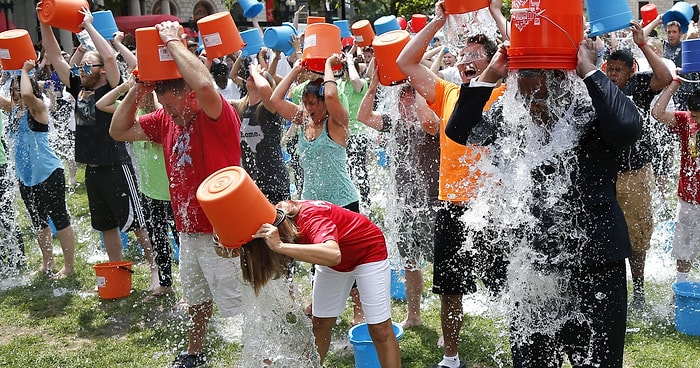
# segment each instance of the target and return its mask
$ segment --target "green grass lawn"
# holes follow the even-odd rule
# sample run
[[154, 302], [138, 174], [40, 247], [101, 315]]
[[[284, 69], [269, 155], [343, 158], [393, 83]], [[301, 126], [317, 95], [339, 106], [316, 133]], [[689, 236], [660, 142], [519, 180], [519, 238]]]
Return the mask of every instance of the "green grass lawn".
[[[176, 294], [146, 302], [141, 301], [147, 294], [149, 272], [131, 237], [132, 244], [124, 257], [135, 261], [132, 295], [116, 300], [101, 300], [95, 291], [95, 275], [92, 265], [107, 258], [100, 250], [99, 235], [90, 228], [84, 186], [80, 186], [68, 197], [77, 237], [76, 274], [66, 280], [52, 281], [44, 276], [29, 277], [29, 272], [39, 266], [40, 254], [23, 212], [19, 215], [29, 258], [28, 270], [19, 276], [0, 279], [0, 364], [4, 367], [166, 367], [186, 345], [187, 318], [186, 311], [179, 303], [179, 283]], [[700, 367], [700, 338], [683, 335], [675, 330], [672, 310], [669, 304], [671, 293], [669, 282], [647, 282], [651, 309], [644, 314], [631, 314], [628, 323], [629, 331], [626, 342], [625, 367], [653, 368]], [[467, 307], [459, 354], [469, 367], [511, 367], [505, 315], [499, 303], [486, 301], [483, 294], [465, 297]], [[400, 343], [404, 367], [430, 367], [442, 358], [442, 350], [435, 345], [440, 334], [438, 300], [430, 291], [430, 270], [426, 269], [426, 286], [422, 311], [424, 326], [406, 330]], [[214, 317], [205, 346], [212, 367], [233, 367], [240, 358], [241, 346], [239, 320]], [[352, 348], [346, 338], [351, 316], [349, 307], [334, 330], [334, 341], [325, 367], [354, 367]], [[304, 302], [310, 300], [308, 276], [302, 270], [297, 277]], [[393, 301], [393, 319], [400, 322], [405, 317], [405, 303]], [[57, 256], [57, 265], [62, 265], [62, 256]]]

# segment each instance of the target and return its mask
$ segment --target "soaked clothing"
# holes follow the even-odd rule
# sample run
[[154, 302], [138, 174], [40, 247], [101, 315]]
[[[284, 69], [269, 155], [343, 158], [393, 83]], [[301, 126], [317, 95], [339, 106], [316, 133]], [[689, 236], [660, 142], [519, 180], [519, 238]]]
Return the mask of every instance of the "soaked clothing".
[[677, 194], [680, 199], [686, 202], [694, 204], [700, 204], [700, 144], [699, 133], [700, 129], [688, 111], [677, 111], [673, 114], [677, 122], [676, 126], [671, 128], [672, 132], [676, 134], [680, 137], [681, 147], [681, 161], [678, 187]]
[[27, 186], [33, 186], [43, 182], [57, 169], [62, 169], [63, 165], [49, 144], [48, 131], [48, 125], [37, 122], [31, 115], [28, 110], [23, 112], [15, 108], [12, 113], [12, 117], [18, 114], [22, 115], [11, 119], [7, 126], [11, 145], [10, 149], [14, 157], [16, 174], [21, 183]]
[[346, 165], [347, 158], [346, 149], [331, 138], [327, 129], [328, 120], [326, 117], [321, 134], [311, 142], [307, 140], [304, 133], [305, 129], [299, 129], [299, 137], [298, 148], [301, 164], [304, 174], [304, 187], [301, 195], [302, 199], [327, 201], [342, 207], [359, 200], [357, 191], [349, 176]]
[[278, 114], [273, 114], [264, 107], [261, 103], [247, 107], [244, 111], [241, 118], [241, 135], [242, 165], [268, 200], [274, 204], [290, 198], [289, 173], [283, 160], [280, 143], [282, 138], [284, 121]]
[[151, 141], [162, 144], [164, 150], [166, 170], [169, 178], [171, 200], [175, 215], [177, 230], [184, 233], [211, 233], [213, 229], [196, 198], [197, 187], [210, 175], [221, 168], [240, 165], [241, 154], [240, 141], [240, 120], [234, 109], [221, 96], [223, 105], [220, 117], [216, 120], [210, 119], [201, 109], [192, 124], [185, 126], [177, 126], [163, 109], [139, 117], [139, 123]]

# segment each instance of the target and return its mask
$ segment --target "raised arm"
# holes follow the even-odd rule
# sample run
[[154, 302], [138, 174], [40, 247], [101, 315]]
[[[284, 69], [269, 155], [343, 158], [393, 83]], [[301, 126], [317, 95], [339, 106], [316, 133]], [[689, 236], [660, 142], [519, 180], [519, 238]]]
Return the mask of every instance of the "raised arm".
[[181, 33], [181, 27], [178, 22], [166, 21], [156, 25], [156, 28], [159, 32], [161, 39], [165, 44], [170, 54], [173, 58], [177, 66], [180, 73], [188, 86], [195, 92], [201, 108], [207, 116], [214, 120], [218, 119], [221, 114], [223, 107], [223, 102], [213, 83], [209, 72], [205, 65], [191, 52], [182, 41], [186, 35]]
[[663, 90], [652, 108], [651, 115], [657, 120], [672, 127], [676, 126], [677, 122], [673, 111], [667, 111], [666, 107], [669, 103], [673, 94], [679, 89], [682, 83], [680, 79], [676, 77], [673, 80], [670, 85]]
[[118, 141], [128, 141], [147, 140], [149, 139], [136, 119], [136, 112], [139, 100], [147, 94], [153, 92], [153, 85], [144, 83], [136, 83], [129, 90], [127, 94], [115, 110], [113, 115], [109, 131], [111, 137]]
[[285, 99], [287, 93], [292, 84], [303, 70], [300, 61], [297, 61], [290, 72], [286, 75], [273, 91], [270, 100], [277, 113], [285, 119], [295, 124], [302, 124], [304, 119], [303, 108]]
[[365, 84], [361, 78], [355, 66], [354, 60], [354, 55], [351, 51], [345, 54], [345, 59], [347, 64], [348, 72], [348, 77], [351, 84], [353, 88], [356, 93], [361, 93], [363, 89]]
[[373, 110], [374, 102], [378, 85], [378, 78], [377, 73], [375, 70], [366, 94], [364, 95], [358, 110], [357, 119], [364, 124], [378, 131], [384, 131], [384, 120], [382, 114]]
[[332, 240], [329, 240], [323, 243], [313, 244], [307, 244], [285, 243], [280, 240], [277, 227], [270, 224], [263, 224], [253, 237], [263, 239], [269, 248], [276, 253], [282, 254], [297, 260], [325, 266], [334, 266], [340, 263], [342, 259], [338, 243]]
[[124, 33], [120, 31], [114, 33], [114, 37], [112, 41], [111, 41], [113, 48], [119, 52], [127, 65], [127, 73], [131, 73], [137, 65], [137, 59], [133, 52], [122, 43], [124, 37]]
[[421, 63], [424, 53], [434, 36], [444, 25], [446, 21], [443, 5], [444, 0], [438, 0], [435, 6], [435, 17], [417, 34], [412, 38], [404, 48], [397, 59], [397, 64], [402, 73], [408, 77], [409, 81], [419, 94], [421, 95], [430, 103], [434, 102], [435, 98], [435, 88], [437, 84], [438, 78], [430, 69]]
[[121, 79], [121, 73], [119, 69], [114, 51], [112, 47], [106, 39], [96, 29], [93, 24], [94, 19], [89, 9], [85, 7], [80, 11], [84, 16], [81, 26], [88, 32], [94, 44], [96, 49], [103, 61], [105, 71], [107, 80], [110, 86], [114, 87], [118, 85]]
[[632, 28], [631, 26], [634, 41], [642, 51], [653, 72], [653, 75], [650, 82], [651, 91], [657, 92], [671, 83], [673, 77], [668, 67], [667, 68], [661, 57], [656, 54], [652, 49], [651, 45], [647, 45], [647, 39], [641, 26], [636, 20], [631, 22]]
[[[337, 86], [333, 72], [333, 67], [341, 62], [339, 54], [334, 54], [326, 59], [325, 65], [324, 80], [323, 84], [324, 88], [324, 97], [326, 108], [331, 119], [344, 128], [347, 135], [347, 130], [349, 127], [349, 113], [342, 103], [339, 96]], [[332, 129], [331, 125], [328, 129]]]
[[258, 91], [262, 100], [263, 105], [266, 109], [272, 113], [276, 113], [275, 105], [271, 101], [271, 97], [273, 90], [268, 81], [262, 73], [267, 73], [261, 69], [259, 65], [249, 65], [250, 74], [253, 79], [255, 87]]
[[[61, 55], [61, 50], [58, 42], [52, 30], [51, 26], [40, 21], [40, 28], [41, 40], [42, 46], [45, 52], [45, 57], [50, 64], [52, 64], [60, 79], [67, 87], [70, 87], [70, 66]], [[41, 1], [37, 6], [37, 12], [41, 12]], [[38, 17], [39, 21], [42, 17]]]
[[109, 113], [114, 113], [116, 109], [116, 102], [119, 97], [125, 93], [127, 93], [132, 85], [135, 83], [133, 76], [126, 81], [108, 92], [95, 103], [95, 107], [101, 111]]
[[20, 78], [20, 92], [22, 99], [27, 106], [32, 117], [38, 122], [42, 124], [48, 124], [49, 118], [47, 109], [42, 98], [37, 97], [34, 93], [33, 87], [28, 73], [35, 67], [35, 60], [26, 60], [23, 65]]

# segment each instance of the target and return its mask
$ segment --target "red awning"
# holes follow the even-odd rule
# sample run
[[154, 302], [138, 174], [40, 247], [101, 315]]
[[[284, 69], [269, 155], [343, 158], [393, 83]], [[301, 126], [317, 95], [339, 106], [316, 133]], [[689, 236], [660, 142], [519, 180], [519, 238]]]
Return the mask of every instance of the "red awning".
[[[0, 31], [5, 31], [9, 29], [16, 29], [16, 27], [14, 23], [6, 17], [6, 15], [4, 11], [0, 10]], [[8, 24], [9, 22], [9, 26], [8, 28]], [[8, 20], [7, 22], [5, 21]]]
[[[137, 28], [150, 27], [154, 26], [159, 23], [168, 20], [182, 23], [181, 19], [174, 15], [162, 14], [157, 14], [153, 15], [131, 16], [114, 16], [118, 29], [126, 34], [130, 34], [135, 37], [135, 31]], [[184, 27], [186, 34], [190, 37], [197, 37], [197, 33], [186, 27]]]

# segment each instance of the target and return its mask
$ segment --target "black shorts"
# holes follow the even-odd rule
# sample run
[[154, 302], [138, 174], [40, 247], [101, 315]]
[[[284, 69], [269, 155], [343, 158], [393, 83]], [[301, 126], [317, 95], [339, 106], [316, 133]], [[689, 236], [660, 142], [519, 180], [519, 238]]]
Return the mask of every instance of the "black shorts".
[[99, 231], [105, 231], [118, 227], [121, 232], [127, 232], [141, 228], [147, 228], [133, 167], [130, 163], [110, 166], [87, 166], [85, 170], [85, 183], [88, 196], [92, 227]]
[[445, 202], [438, 208], [435, 219], [434, 246], [434, 258], [433, 293], [448, 295], [468, 294], [476, 291], [476, 281], [473, 270], [473, 257], [470, 250], [465, 247], [467, 237], [465, 225], [461, 218], [467, 208], [458, 206], [449, 202]]
[[19, 187], [20, 193], [31, 219], [34, 229], [39, 230], [43, 229], [49, 226], [48, 220], [49, 216], [57, 230], [62, 230], [70, 225], [70, 217], [66, 206], [64, 169], [58, 168], [44, 181], [33, 186], [26, 186], [20, 182]]

